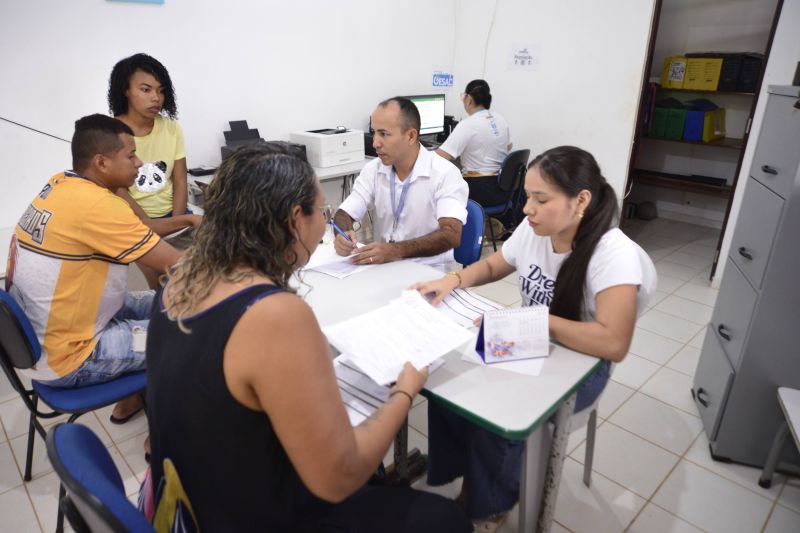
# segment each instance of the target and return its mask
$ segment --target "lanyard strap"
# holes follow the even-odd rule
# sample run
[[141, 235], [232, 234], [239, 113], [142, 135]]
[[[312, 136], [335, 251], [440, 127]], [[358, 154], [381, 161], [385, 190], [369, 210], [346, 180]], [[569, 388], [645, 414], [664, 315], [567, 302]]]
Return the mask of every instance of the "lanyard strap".
[[398, 205], [395, 204], [395, 190], [396, 172], [393, 167], [390, 176], [390, 197], [393, 216], [393, 222], [391, 240], [393, 241], [395, 232], [396, 232], [399, 222], [400, 215], [404, 209], [407, 193], [411, 183], [411, 173], [404, 181]]

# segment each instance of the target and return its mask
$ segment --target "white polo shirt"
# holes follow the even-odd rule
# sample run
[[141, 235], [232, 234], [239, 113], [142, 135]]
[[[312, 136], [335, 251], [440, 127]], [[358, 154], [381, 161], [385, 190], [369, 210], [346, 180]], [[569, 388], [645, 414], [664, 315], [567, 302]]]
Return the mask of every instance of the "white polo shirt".
[[[395, 204], [399, 204], [405, 181], [410, 183], [404, 205], [399, 217], [397, 229], [394, 233], [394, 240], [398, 242], [421, 237], [439, 229], [438, 218], [455, 218], [465, 224], [467, 215], [466, 206], [469, 188], [456, 167], [444, 158], [420, 146], [419, 154], [410, 175], [402, 182], [395, 177]], [[394, 218], [390, 190], [391, 177], [394, 172], [393, 168], [384, 164], [377, 158], [365, 165], [355, 182], [351, 194], [339, 207], [355, 220], [361, 220], [370, 208], [374, 208], [374, 230], [375, 242], [388, 242], [392, 234]], [[449, 250], [437, 256], [416, 259], [427, 264], [437, 264], [453, 262], [453, 251]]]
[[508, 125], [503, 117], [488, 110], [481, 110], [474, 113], [460, 122], [439, 149], [449, 154], [454, 158], [460, 157], [463, 171], [479, 172], [488, 174], [499, 173], [503, 161], [508, 152], [508, 146], [510, 142], [510, 133]]

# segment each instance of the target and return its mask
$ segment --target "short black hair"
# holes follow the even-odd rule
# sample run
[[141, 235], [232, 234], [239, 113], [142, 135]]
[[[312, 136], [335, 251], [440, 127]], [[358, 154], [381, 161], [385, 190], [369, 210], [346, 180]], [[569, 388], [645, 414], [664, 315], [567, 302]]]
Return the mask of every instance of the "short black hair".
[[72, 138], [71, 146], [73, 170], [77, 172], [84, 171], [89, 165], [92, 158], [98, 154], [109, 155], [122, 149], [123, 144], [119, 137], [120, 134], [128, 134], [133, 136], [133, 132], [129, 126], [117, 119], [101, 114], [94, 114], [81, 118], [75, 122], [75, 131]]
[[468, 83], [465, 90], [465, 93], [471, 96], [476, 105], [485, 107], [486, 109], [490, 109], [492, 97], [488, 83], [484, 80], [480, 79], [476, 79]]
[[378, 107], [386, 107], [393, 102], [397, 103], [400, 109], [400, 120], [402, 132], [405, 132], [412, 128], [416, 130], [418, 136], [421, 128], [421, 120], [418, 108], [416, 106], [410, 99], [400, 96], [396, 96], [383, 101], [378, 104]]
[[164, 93], [164, 100], [163, 109], [169, 117], [173, 119], [177, 117], [177, 106], [174, 88], [167, 69], [156, 59], [144, 53], [137, 53], [118, 62], [113, 68], [109, 80], [108, 97], [109, 111], [114, 117], [126, 113], [128, 109], [128, 102], [124, 92], [128, 89], [130, 78], [137, 70], [141, 70], [152, 75], [161, 83]]

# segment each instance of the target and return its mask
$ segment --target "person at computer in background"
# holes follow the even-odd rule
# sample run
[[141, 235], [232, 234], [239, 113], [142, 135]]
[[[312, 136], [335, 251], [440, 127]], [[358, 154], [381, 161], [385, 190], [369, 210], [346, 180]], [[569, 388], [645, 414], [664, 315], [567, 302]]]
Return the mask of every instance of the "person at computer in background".
[[[523, 306], [548, 305], [550, 338], [572, 349], [601, 358], [605, 363], [578, 391], [575, 410], [579, 411], [591, 405], [603, 390], [609, 378], [610, 362], [621, 362], [627, 354], [638, 313], [643, 313], [656, 285], [655, 268], [646, 253], [617, 227], [618, 205], [615, 192], [602, 175], [593, 156], [580, 148], [564, 146], [545, 151], [530, 163], [525, 179], [526, 204], [523, 210], [528, 220], [518, 226], [501, 250], [457, 273], [453, 272], [438, 280], [416, 284], [414, 288], [432, 297], [432, 304], [437, 305], [455, 288], [483, 285], [517, 272]], [[462, 494], [469, 516], [481, 522], [479, 531], [493, 531], [518, 499], [520, 464], [525, 442], [504, 439], [429, 401], [429, 439], [428, 484], [439, 485], [464, 476]]]
[[143, 222], [161, 237], [188, 226], [197, 226], [202, 218], [187, 211], [188, 193], [187, 170], [182, 129], [176, 120], [177, 110], [174, 88], [167, 70], [158, 60], [140, 52], [120, 61], [113, 68], [109, 79], [108, 103], [111, 114], [129, 126], [134, 131], [137, 154], [143, 162], [136, 180], [129, 188], [118, 190], [117, 194], [124, 198]]
[[512, 147], [508, 125], [504, 117], [490, 111], [492, 97], [488, 83], [480, 78], [468, 83], [462, 96], [463, 107], [469, 116], [460, 122], [440, 147], [435, 152], [449, 161], [459, 157], [463, 175], [469, 187], [469, 197], [485, 207], [503, 204], [506, 200], [506, 194], [498, 186], [497, 177], [504, 159]]
[[411, 489], [363, 486], [382, 460], [428, 375], [407, 363], [399, 375], [388, 400], [376, 413], [356, 427], [352, 427], [338, 391], [330, 349], [310, 307], [290, 288], [290, 277], [309, 260], [326, 228], [321, 189], [310, 165], [277, 143], [242, 147], [223, 161], [216, 178], [207, 189], [204, 220], [185, 256], [168, 275], [169, 279], [154, 307], [147, 343], [148, 386], [147, 401], [152, 444], [153, 487], [163, 476], [162, 459], [172, 459], [202, 531], [290, 531], [471, 532], [471, 524], [455, 503], [437, 495]]
[[[54, 175], [34, 199], [18, 223], [12, 240], [6, 288], [27, 314], [42, 345], [41, 357], [33, 368], [20, 370], [27, 377], [55, 387], [72, 387], [104, 382], [126, 372], [142, 370], [145, 364], [145, 353], [134, 350], [134, 328], [146, 329], [153, 299], [153, 292], [126, 293], [128, 264], [136, 262], [161, 273], [176, 262], [181, 254], [143, 224], [126, 202], [113, 193], [119, 188], [127, 188], [135, 179], [141, 162], [136, 155], [132, 130], [122, 122], [105, 115], [96, 114], [76, 120], [71, 146], [74, 169]], [[117, 402], [111, 416], [112, 422], [123, 423], [144, 406], [140, 395]]]
[[[406, 258], [423, 258], [422, 262], [437, 264], [453, 262], [453, 249], [459, 245], [462, 227], [466, 220], [467, 187], [458, 170], [453, 164], [421, 147], [419, 140], [420, 117], [416, 106], [407, 98], [395, 97], [379, 103], [371, 117], [371, 124], [374, 131], [373, 145], [379, 157], [366, 164], [353, 186], [352, 193], [339, 207], [334, 217], [335, 223], [346, 233], [347, 238], [337, 233], [334, 243], [337, 254], [344, 256], [352, 254], [352, 263], [361, 265], [384, 263]], [[374, 207], [374, 242], [356, 250], [357, 241], [352, 222], [362, 218], [370, 207]]]

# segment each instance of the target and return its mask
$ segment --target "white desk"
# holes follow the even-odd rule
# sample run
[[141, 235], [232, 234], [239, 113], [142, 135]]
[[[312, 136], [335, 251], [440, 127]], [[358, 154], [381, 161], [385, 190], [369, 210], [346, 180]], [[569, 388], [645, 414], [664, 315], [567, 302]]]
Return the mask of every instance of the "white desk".
[[[326, 181], [340, 178], [360, 173], [361, 170], [369, 159], [364, 159], [355, 162], [328, 167], [312, 167], [316, 176], [322, 181]], [[214, 176], [213, 174], [201, 176], [195, 176], [188, 173], [188, 179], [205, 184], [210, 184]]]
[[[533, 377], [461, 361], [459, 353], [448, 353], [445, 365], [430, 376], [422, 393], [431, 400], [438, 402], [487, 429], [506, 438], [526, 440], [526, 445], [520, 499], [520, 531], [532, 531], [536, 517], [540, 516], [539, 530], [547, 531], [551, 522], [565, 450], [570, 417], [574, 408], [574, 392], [600, 366], [600, 360], [557, 346], [546, 362], [541, 376]], [[435, 279], [443, 275], [438, 270], [410, 261], [405, 261], [377, 266], [341, 280], [315, 272], [300, 273], [308, 287], [300, 289], [323, 327], [384, 305], [414, 282]], [[546, 422], [556, 413], [556, 433], [552, 437]]]
[[[315, 174], [321, 182], [329, 181], [337, 179], [342, 179], [342, 202], [349, 194], [354, 175], [357, 175], [368, 161], [368, 158], [355, 162], [328, 167], [312, 167]], [[188, 180], [201, 183], [206, 185], [210, 184], [214, 176], [213, 174], [202, 176], [194, 176], [188, 173]]]
[[362, 160], [350, 163], [328, 167], [312, 167], [316, 176], [320, 179], [321, 182], [353, 175], [360, 173], [360, 172], [367, 162], [367, 158]]

